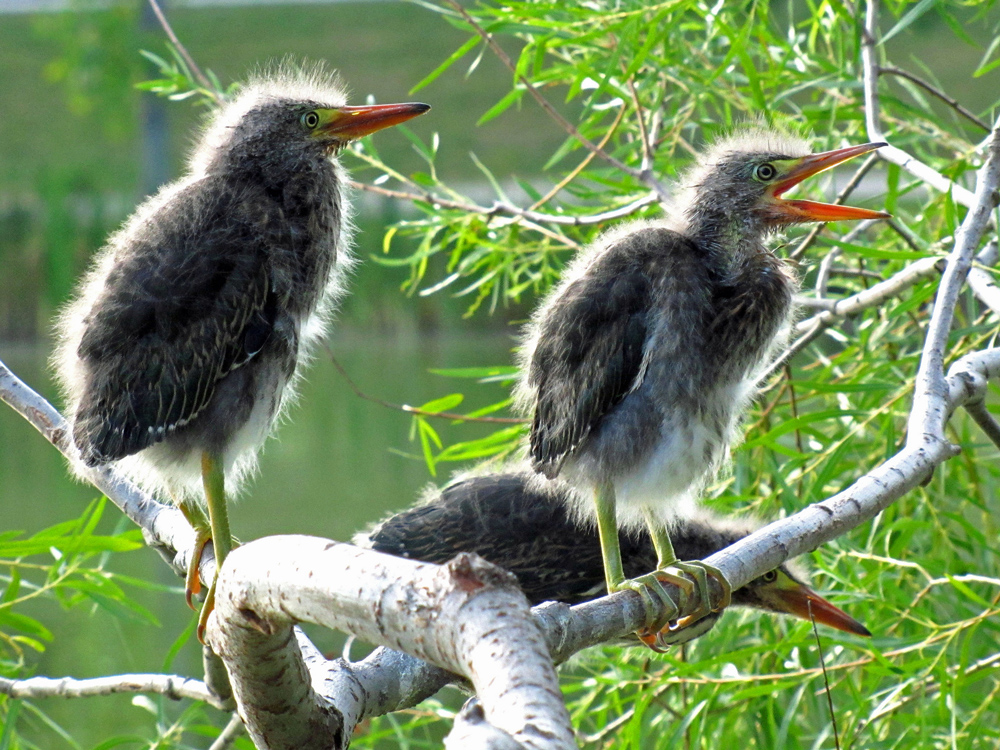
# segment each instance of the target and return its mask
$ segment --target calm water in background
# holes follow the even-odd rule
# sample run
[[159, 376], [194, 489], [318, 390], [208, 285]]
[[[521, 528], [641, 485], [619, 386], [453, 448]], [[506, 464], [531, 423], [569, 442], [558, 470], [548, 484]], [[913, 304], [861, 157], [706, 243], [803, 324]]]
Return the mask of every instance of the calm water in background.
[[[321, 351], [308, 371], [300, 399], [276, 438], [267, 443], [258, 478], [230, 512], [234, 534], [244, 541], [271, 534], [302, 533], [343, 540], [393, 510], [408, 506], [431, 478], [424, 463], [394, 452], [419, 453], [419, 446], [409, 442], [410, 417], [357, 397]], [[194, 640], [187, 642], [171, 666], [164, 666], [167, 651], [194, 618], [183, 602], [181, 583], [152, 550], [145, 549], [112, 558], [111, 570], [171, 587], [171, 591], [128, 590], [160, 620], [160, 627], [120, 619], [86, 604], [65, 610], [53, 602], [41, 602], [25, 612], [41, 618], [56, 636], [44, 654], [35, 657], [35, 675], [87, 677], [128, 672], [162, 672], [200, 676], [200, 653]], [[510, 362], [511, 337], [500, 335], [393, 338], [350, 331], [336, 334], [331, 342], [340, 362], [364, 392], [391, 402], [416, 405], [458, 390], [469, 395], [463, 410], [498, 401], [505, 393], [497, 386], [478, 386], [468, 381], [447, 379], [427, 372], [431, 368], [479, 366]], [[60, 456], [26, 422], [4, 405], [0, 407], [0, 532], [16, 529], [32, 534], [52, 524], [78, 517], [85, 505], [99, 494], [94, 489], [71, 481]], [[84, 748], [118, 735], [141, 731], [151, 723], [151, 716], [125, 696], [42, 702], [39, 706], [71, 732]], [[0, 357], [17, 375], [51, 399], [55, 395], [45, 367], [46, 350], [0, 344]], [[489, 433], [489, 426], [452, 427], [445, 423], [437, 425], [446, 439], [465, 439]], [[38, 729], [27, 734], [42, 747], [71, 747], [36, 720], [30, 720]], [[109, 504], [100, 530], [109, 533], [121, 522], [121, 514]], [[336, 648], [338, 639], [322, 635], [321, 647]], [[459, 466], [440, 467], [439, 482]]]

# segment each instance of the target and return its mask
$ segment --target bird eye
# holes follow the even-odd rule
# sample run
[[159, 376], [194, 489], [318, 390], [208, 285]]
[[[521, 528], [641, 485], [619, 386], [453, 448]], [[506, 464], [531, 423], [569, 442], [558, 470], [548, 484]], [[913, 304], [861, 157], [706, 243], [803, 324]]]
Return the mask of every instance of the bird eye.
[[765, 163], [756, 166], [753, 171], [753, 175], [755, 179], [766, 182], [775, 178], [777, 174], [777, 170], [771, 163]]
[[774, 582], [777, 578], [777, 570], [772, 570], [767, 572], [761, 576], [761, 580], [765, 583], [770, 583]]
[[301, 121], [304, 127], [310, 130], [314, 129], [319, 125], [320, 119], [316, 111], [311, 111], [302, 115]]

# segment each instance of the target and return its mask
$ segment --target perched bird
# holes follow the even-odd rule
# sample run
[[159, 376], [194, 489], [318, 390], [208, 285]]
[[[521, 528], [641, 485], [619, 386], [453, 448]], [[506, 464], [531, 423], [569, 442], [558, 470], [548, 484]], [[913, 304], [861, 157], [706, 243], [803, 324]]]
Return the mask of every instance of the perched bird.
[[[573, 517], [568, 496], [573, 492], [566, 484], [549, 482], [527, 472], [481, 475], [461, 480], [429, 495], [421, 504], [386, 519], [368, 533], [356, 536], [356, 544], [393, 555], [440, 564], [463, 552], [472, 552], [513, 573], [530, 602], [559, 601], [574, 604], [607, 594], [600, 540], [592, 524], [582, 524]], [[870, 637], [868, 629], [805, 585], [803, 573], [787, 563], [732, 592], [732, 604], [815, 620], [843, 631]], [[702, 559], [740, 540], [755, 529], [751, 522], [734, 522], [702, 513], [692, 518], [680, 518], [669, 532], [676, 552], [687, 559]], [[651, 537], [643, 530], [621, 530], [618, 535], [625, 575], [636, 576], [653, 569], [657, 560]], [[714, 613], [689, 625], [683, 621], [644, 636], [643, 641], [656, 650], [699, 636], [712, 627], [720, 614]]]
[[[671, 601], [659, 581], [666, 580], [681, 586], [683, 598], [698, 596], [701, 615], [708, 612], [709, 575], [722, 585], [725, 604], [730, 588], [722, 573], [701, 563], [678, 563], [666, 529], [692, 512], [699, 490], [724, 459], [761, 372], [787, 329], [796, 282], [793, 270], [770, 250], [768, 237], [786, 225], [802, 222], [887, 218], [884, 212], [784, 198], [784, 193], [809, 176], [884, 145], [876, 142], [812, 155], [803, 140], [755, 125], [713, 144], [681, 180], [665, 219], [633, 223], [606, 233], [576, 257], [530, 322], [521, 352], [522, 377], [517, 388], [517, 402], [531, 420], [529, 455], [534, 469], [550, 478], [559, 477], [595, 499], [577, 510], [597, 517], [608, 589], [632, 588], [644, 596], [650, 629], [659, 630], [685, 604]], [[617, 526], [636, 527], [645, 522], [657, 551], [656, 574], [626, 580], [618, 547]], [[697, 586], [677, 572], [688, 572]]]
[[198, 567], [205, 544], [213, 538], [218, 569], [232, 545], [227, 516], [225, 480], [232, 490], [253, 470], [258, 450], [289, 401], [300, 369], [342, 291], [350, 256], [352, 226], [345, 191], [346, 177], [335, 156], [347, 142], [422, 114], [430, 107], [419, 103], [347, 106], [340, 81], [321, 67], [301, 71], [285, 65], [250, 82], [213, 115], [188, 162], [186, 174], [143, 203], [99, 253], [74, 298], [57, 321], [59, 344], [53, 362], [68, 405], [73, 437], [86, 466], [113, 463], [142, 486], [177, 502], [199, 535], [187, 578], [188, 602], [199, 589]]

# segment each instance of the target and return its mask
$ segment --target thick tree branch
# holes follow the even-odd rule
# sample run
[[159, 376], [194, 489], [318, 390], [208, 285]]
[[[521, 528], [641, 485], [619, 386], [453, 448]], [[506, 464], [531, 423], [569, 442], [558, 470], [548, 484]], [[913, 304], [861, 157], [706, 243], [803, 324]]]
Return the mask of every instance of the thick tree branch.
[[[265, 746], [267, 733], [279, 719], [286, 728], [303, 727], [288, 747], [342, 747], [345, 727], [339, 710], [335, 716], [314, 695], [291, 628], [295, 622], [308, 622], [352, 633], [369, 642], [400, 650], [471, 679], [489, 722], [527, 748], [574, 748], [573, 733], [546, 645], [512, 576], [474, 556], [461, 555], [446, 566], [429, 565], [311, 537], [277, 536], [254, 541], [234, 551], [220, 572], [214, 611], [209, 621], [208, 640], [227, 665], [240, 707], [249, 732], [260, 747]], [[325, 737], [339, 736], [339, 743], [311, 741], [321, 733], [308, 727], [326, 725]]]
[[[957, 454], [959, 450], [938, 433], [923, 431], [915, 435], [911, 433], [904, 449], [859, 479], [847, 489], [788, 518], [771, 524], [708, 559], [707, 562], [720, 568], [736, 589], [790, 558], [809, 551], [873, 517], [928, 477], [938, 465]], [[926, 406], [946, 421], [958, 406], [983, 400], [988, 381], [1000, 377], [1000, 347], [967, 355], [953, 364], [945, 381], [945, 389], [929, 395]]]
[[996, 194], [1000, 178], [1000, 119], [993, 130], [985, 162], [978, 172], [974, 203], [956, 233], [954, 248], [949, 256], [936, 297], [915, 382], [915, 392], [908, 428], [908, 442], [928, 433], [943, 438], [946, 416], [937, 403], [945, 387], [943, 367], [946, 355], [948, 339], [960, 293], [972, 264], [973, 257], [996, 207]]

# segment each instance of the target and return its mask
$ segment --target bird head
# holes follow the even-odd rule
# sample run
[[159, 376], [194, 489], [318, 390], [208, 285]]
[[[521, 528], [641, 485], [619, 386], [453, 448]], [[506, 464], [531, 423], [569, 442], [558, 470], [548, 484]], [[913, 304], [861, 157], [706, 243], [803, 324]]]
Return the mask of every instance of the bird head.
[[249, 81], [233, 99], [222, 106], [210, 123], [192, 159], [192, 171], [213, 171], [219, 168], [246, 167], [272, 173], [299, 169], [305, 161], [325, 158], [335, 154], [349, 142], [388, 127], [399, 124], [428, 111], [429, 105], [418, 103], [386, 104], [347, 106], [345, 91], [337, 76], [318, 66], [302, 69], [286, 63]]
[[686, 217], [689, 233], [708, 235], [707, 239], [724, 243], [762, 235], [792, 223], [889, 218], [889, 214], [880, 211], [787, 198], [783, 195], [807, 178], [848, 160], [886, 145], [882, 143], [870, 143], [818, 153], [810, 153], [804, 142], [779, 131], [755, 127], [743, 130], [709, 148], [682, 182], [679, 191], [679, 210]]
[[818, 594], [795, 575], [788, 566], [784, 565], [762, 575], [737, 591], [733, 593], [733, 603], [790, 615], [807, 620], [813, 620], [839, 630], [867, 637], [872, 635], [865, 626]]

